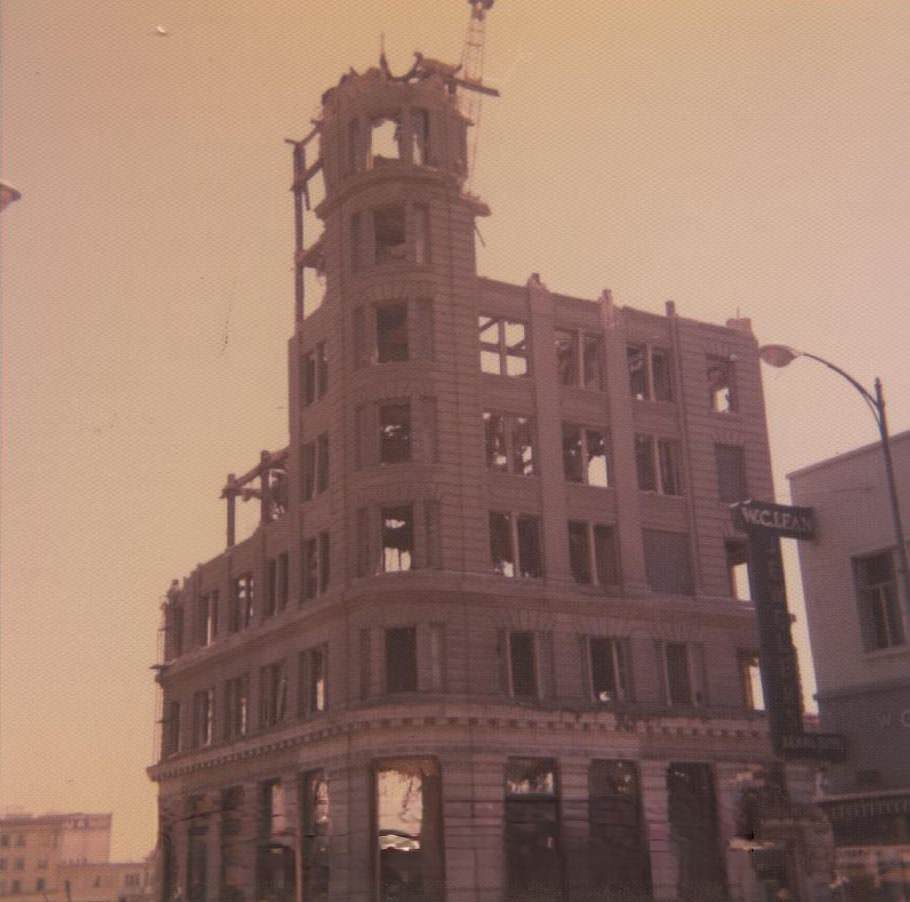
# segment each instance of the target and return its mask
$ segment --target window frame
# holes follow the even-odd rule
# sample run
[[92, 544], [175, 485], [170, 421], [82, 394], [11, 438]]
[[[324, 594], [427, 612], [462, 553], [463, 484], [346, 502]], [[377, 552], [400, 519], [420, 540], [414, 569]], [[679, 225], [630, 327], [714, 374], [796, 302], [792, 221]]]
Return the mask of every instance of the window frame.
[[[588, 669], [588, 686], [589, 696], [598, 706], [623, 704], [632, 702], [630, 644], [627, 638], [612, 636], [588, 635], [586, 639], [586, 646]], [[605, 643], [604, 647], [609, 649], [610, 660], [609, 667], [615, 698], [604, 698], [597, 691], [595, 669], [595, 643]]]
[[[613, 488], [612, 457], [609, 441], [609, 434], [606, 428], [587, 426], [565, 421], [562, 424], [562, 442], [563, 472], [564, 480], [571, 483], [589, 486], [595, 488]], [[604, 455], [605, 484], [590, 481], [590, 468], [592, 457], [590, 436], [599, 436], [599, 440], [603, 443]], [[573, 430], [577, 430], [578, 436], [578, 446], [580, 450], [580, 479], [574, 478], [569, 470], [570, 459], [568, 434]]]
[[[537, 475], [537, 440], [535, 416], [513, 413], [503, 413], [485, 409], [481, 415], [484, 426], [484, 446], [487, 471], [527, 477]], [[491, 446], [491, 426], [497, 422], [501, 427], [504, 466], [499, 466], [494, 463], [496, 456], [496, 448]], [[531, 452], [529, 463], [525, 465], [519, 452], [523, 447], [529, 447]], [[518, 441], [518, 431], [524, 428], [530, 441], [525, 445]]]
[[[503, 315], [482, 314], [478, 315], [478, 333], [480, 356], [480, 370], [482, 374], [503, 376], [510, 378], [529, 378], [531, 374], [530, 329], [528, 323], [523, 320], [515, 320]], [[524, 336], [520, 344], [513, 346], [521, 349], [522, 353], [511, 353], [507, 338], [508, 327], [521, 326]], [[484, 353], [495, 354], [498, 360], [498, 372], [483, 368]], [[509, 357], [524, 361], [524, 372], [516, 373], [509, 373]], [[496, 341], [483, 341], [483, 335], [485, 330], [496, 323]]]
[[[598, 523], [585, 520], [569, 520], [567, 526], [569, 550], [570, 571], [576, 584], [608, 589], [618, 587], [621, 583], [616, 524]], [[589, 578], [585, 580], [579, 579], [573, 561], [573, 526], [577, 534], [582, 529], [584, 533], [585, 567]], [[610, 535], [610, 560], [604, 560], [599, 548], [597, 537], [599, 529]], [[606, 580], [604, 575], [612, 569], [615, 579], [610, 581]]]
[[[554, 345], [557, 367], [557, 381], [562, 386], [600, 392], [604, 391], [606, 382], [604, 337], [602, 333], [574, 327], [556, 326], [554, 330]], [[568, 358], [569, 366], [565, 369], [561, 364], [560, 343], [567, 340], [569, 350]], [[589, 354], [593, 343], [594, 359], [596, 363], [594, 377], [589, 380], [588, 375]]]
[[[672, 356], [670, 348], [649, 342], [639, 342], [633, 341], [626, 344], [627, 385], [632, 401], [671, 403], [675, 400], [671, 362]], [[633, 351], [641, 354], [641, 371], [643, 383], [643, 391], [637, 393], [633, 382], [632, 355]], [[656, 372], [654, 362], [656, 355], [665, 361], [665, 375], [662, 380], [655, 377]], [[663, 386], [663, 391], [658, 391], [658, 386]]]
[[[634, 433], [634, 449], [638, 490], [668, 497], [684, 497], [686, 493], [685, 482], [683, 476], [682, 443], [679, 439], [647, 433]], [[648, 447], [647, 460], [651, 485], [643, 486], [642, 482], [645, 475], [639, 450], [646, 442]], [[668, 479], [668, 469], [673, 477]]]
[[419, 633], [416, 625], [388, 626], [384, 631], [384, 692], [388, 695], [415, 693], [419, 690], [420, 676]]
[[[895, 560], [895, 549], [891, 547], [880, 550], [850, 557], [862, 644], [866, 653], [874, 653], [907, 646], [907, 631], [900, 599], [901, 595], [897, 577], [898, 570]], [[862, 568], [880, 560], [887, 560], [888, 578], [873, 581], [864, 578]]]
[[[535, 514], [529, 514], [511, 511], [488, 511], [488, 524], [490, 541], [491, 566], [495, 574], [509, 578], [532, 579], [541, 579], [545, 577], [544, 544], [542, 516]], [[493, 517], [505, 517], [508, 524], [511, 563], [514, 568], [514, 573], [509, 574], [497, 568], [493, 552], [495, 533], [493, 525]], [[537, 535], [537, 556], [538, 565], [536, 574], [528, 572], [523, 562], [521, 527], [522, 523], [534, 523]]]
[[[727, 355], [707, 354], [705, 362], [705, 370], [707, 386], [707, 399], [709, 411], [724, 416], [739, 413], [739, 400], [736, 375], [736, 359], [734, 354]], [[715, 378], [712, 374], [716, 372], [720, 373], [724, 378]], [[724, 403], [721, 403], [721, 394], [725, 392]]]
[[[702, 643], [685, 641], [667, 640], [661, 643], [661, 665], [664, 695], [667, 706], [674, 709], [685, 709], [704, 708], [708, 706], [704, 647]], [[671, 667], [668, 653], [671, 647], [675, 649], [682, 649], [685, 654], [685, 671], [688, 691], [687, 698], [674, 700], [675, 692], [671, 678]]]

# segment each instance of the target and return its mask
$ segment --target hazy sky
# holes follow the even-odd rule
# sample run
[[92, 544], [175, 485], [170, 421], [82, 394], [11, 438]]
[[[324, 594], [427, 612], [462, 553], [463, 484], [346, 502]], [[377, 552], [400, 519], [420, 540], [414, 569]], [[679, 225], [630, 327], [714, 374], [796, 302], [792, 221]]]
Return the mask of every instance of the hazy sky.
[[[4, 0], [2, 23], [2, 173], [24, 196], [2, 214], [3, 485], [0, 806], [114, 812], [114, 856], [143, 856], [154, 844], [154, 788], [143, 772], [151, 759], [158, 606], [169, 581], [222, 550], [225, 520], [218, 494], [226, 473], [252, 467], [261, 449], [286, 443], [286, 340], [292, 328], [292, 227], [288, 138], [307, 134], [321, 95], [351, 65], [361, 71], [376, 61], [383, 31], [392, 68], [403, 71], [416, 48], [435, 58], [458, 60], [469, 10], [465, 0]], [[865, 383], [883, 377], [894, 431], [910, 426], [910, 373], [906, 364], [910, 187], [910, 4], [903, 0], [498, 0], [489, 18], [486, 77], [503, 95], [484, 104], [475, 187], [494, 212], [482, 223], [481, 273], [520, 283], [537, 270], [551, 289], [594, 299], [607, 286], [618, 303], [660, 312], [671, 297], [682, 315], [721, 322], [741, 311], [763, 341], [783, 341], [830, 357]], [[786, 498], [784, 472], [876, 438], [872, 416], [849, 386], [807, 360], [765, 375], [777, 491]]]

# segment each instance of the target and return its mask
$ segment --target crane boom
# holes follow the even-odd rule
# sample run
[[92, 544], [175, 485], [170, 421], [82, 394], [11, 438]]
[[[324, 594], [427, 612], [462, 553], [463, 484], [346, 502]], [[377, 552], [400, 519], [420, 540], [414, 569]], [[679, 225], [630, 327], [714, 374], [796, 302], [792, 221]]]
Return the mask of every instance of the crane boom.
[[[464, 47], [462, 53], [460, 71], [463, 81], [470, 85], [482, 86], [484, 55], [486, 14], [492, 7], [495, 0], [467, 0], [471, 9]], [[470, 185], [474, 170], [483, 94], [481, 91], [462, 88], [459, 92], [459, 109], [473, 125], [468, 151], [468, 187]]]

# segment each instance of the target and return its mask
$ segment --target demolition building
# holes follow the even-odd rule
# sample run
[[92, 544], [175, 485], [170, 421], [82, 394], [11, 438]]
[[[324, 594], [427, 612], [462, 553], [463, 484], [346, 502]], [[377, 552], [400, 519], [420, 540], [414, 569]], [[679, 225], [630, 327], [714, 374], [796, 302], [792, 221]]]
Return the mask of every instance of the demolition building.
[[[517, 286], [477, 275], [474, 221], [491, 211], [466, 189], [471, 125], [458, 96], [471, 87], [454, 69], [419, 57], [409, 73], [395, 77], [386, 65], [347, 74], [323, 96], [317, 128], [294, 146], [297, 217], [297, 318], [289, 344], [289, 441], [226, 482], [227, 548], [171, 587], [165, 605], [165, 651], [156, 676], [163, 691], [160, 758], [148, 771], [159, 786], [162, 900], [348, 900], [352, 902], [743, 898], [733, 837], [754, 833], [742, 803], [773, 759], [759, 688], [754, 610], [743, 587], [744, 543], [731, 527], [730, 502], [774, 495], [756, 342], [746, 319], [715, 325], [684, 318], [669, 303], [660, 315], [617, 305], [607, 291], [592, 300], [552, 292], [536, 273]], [[304, 245], [301, 214], [312, 178], [324, 179], [320, 237]], [[235, 540], [235, 504], [252, 499], [261, 506], [260, 524], [244, 542]], [[809, 895], [798, 853], [782, 857], [772, 880]], [[308, 266], [324, 274], [325, 298], [304, 317], [303, 275]]]

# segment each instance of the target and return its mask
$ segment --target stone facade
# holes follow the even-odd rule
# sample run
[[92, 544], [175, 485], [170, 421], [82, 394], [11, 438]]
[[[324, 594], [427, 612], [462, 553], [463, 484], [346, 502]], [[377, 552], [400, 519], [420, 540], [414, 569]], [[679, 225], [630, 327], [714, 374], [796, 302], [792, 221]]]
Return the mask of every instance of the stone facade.
[[[747, 662], [757, 645], [753, 606], [735, 597], [733, 571], [744, 550], [730, 523], [730, 501], [774, 496], [756, 343], [746, 319], [718, 325], [617, 306], [607, 291], [595, 301], [552, 293], [537, 274], [515, 286], [476, 275], [475, 218], [490, 211], [465, 189], [467, 128], [444, 70], [421, 64], [408, 77], [395, 78], [383, 67], [349, 75], [323, 96], [318, 159], [307, 169], [297, 146], [297, 193], [316, 171], [324, 178], [323, 235], [295, 258], [326, 277], [322, 304], [299, 320], [289, 344], [289, 443], [243, 477], [228, 479], [229, 548], [171, 587], [165, 609], [161, 758], [149, 771], [160, 787], [161, 898], [498, 902], [503, 899], [747, 899], [727, 863], [745, 789], [772, 763], [766, 720], [750, 701]], [[252, 536], [234, 544], [233, 506], [244, 494], [262, 503], [262, 521]], [[391, 151], [376, 152], [381, 131], [392, 123]]]

